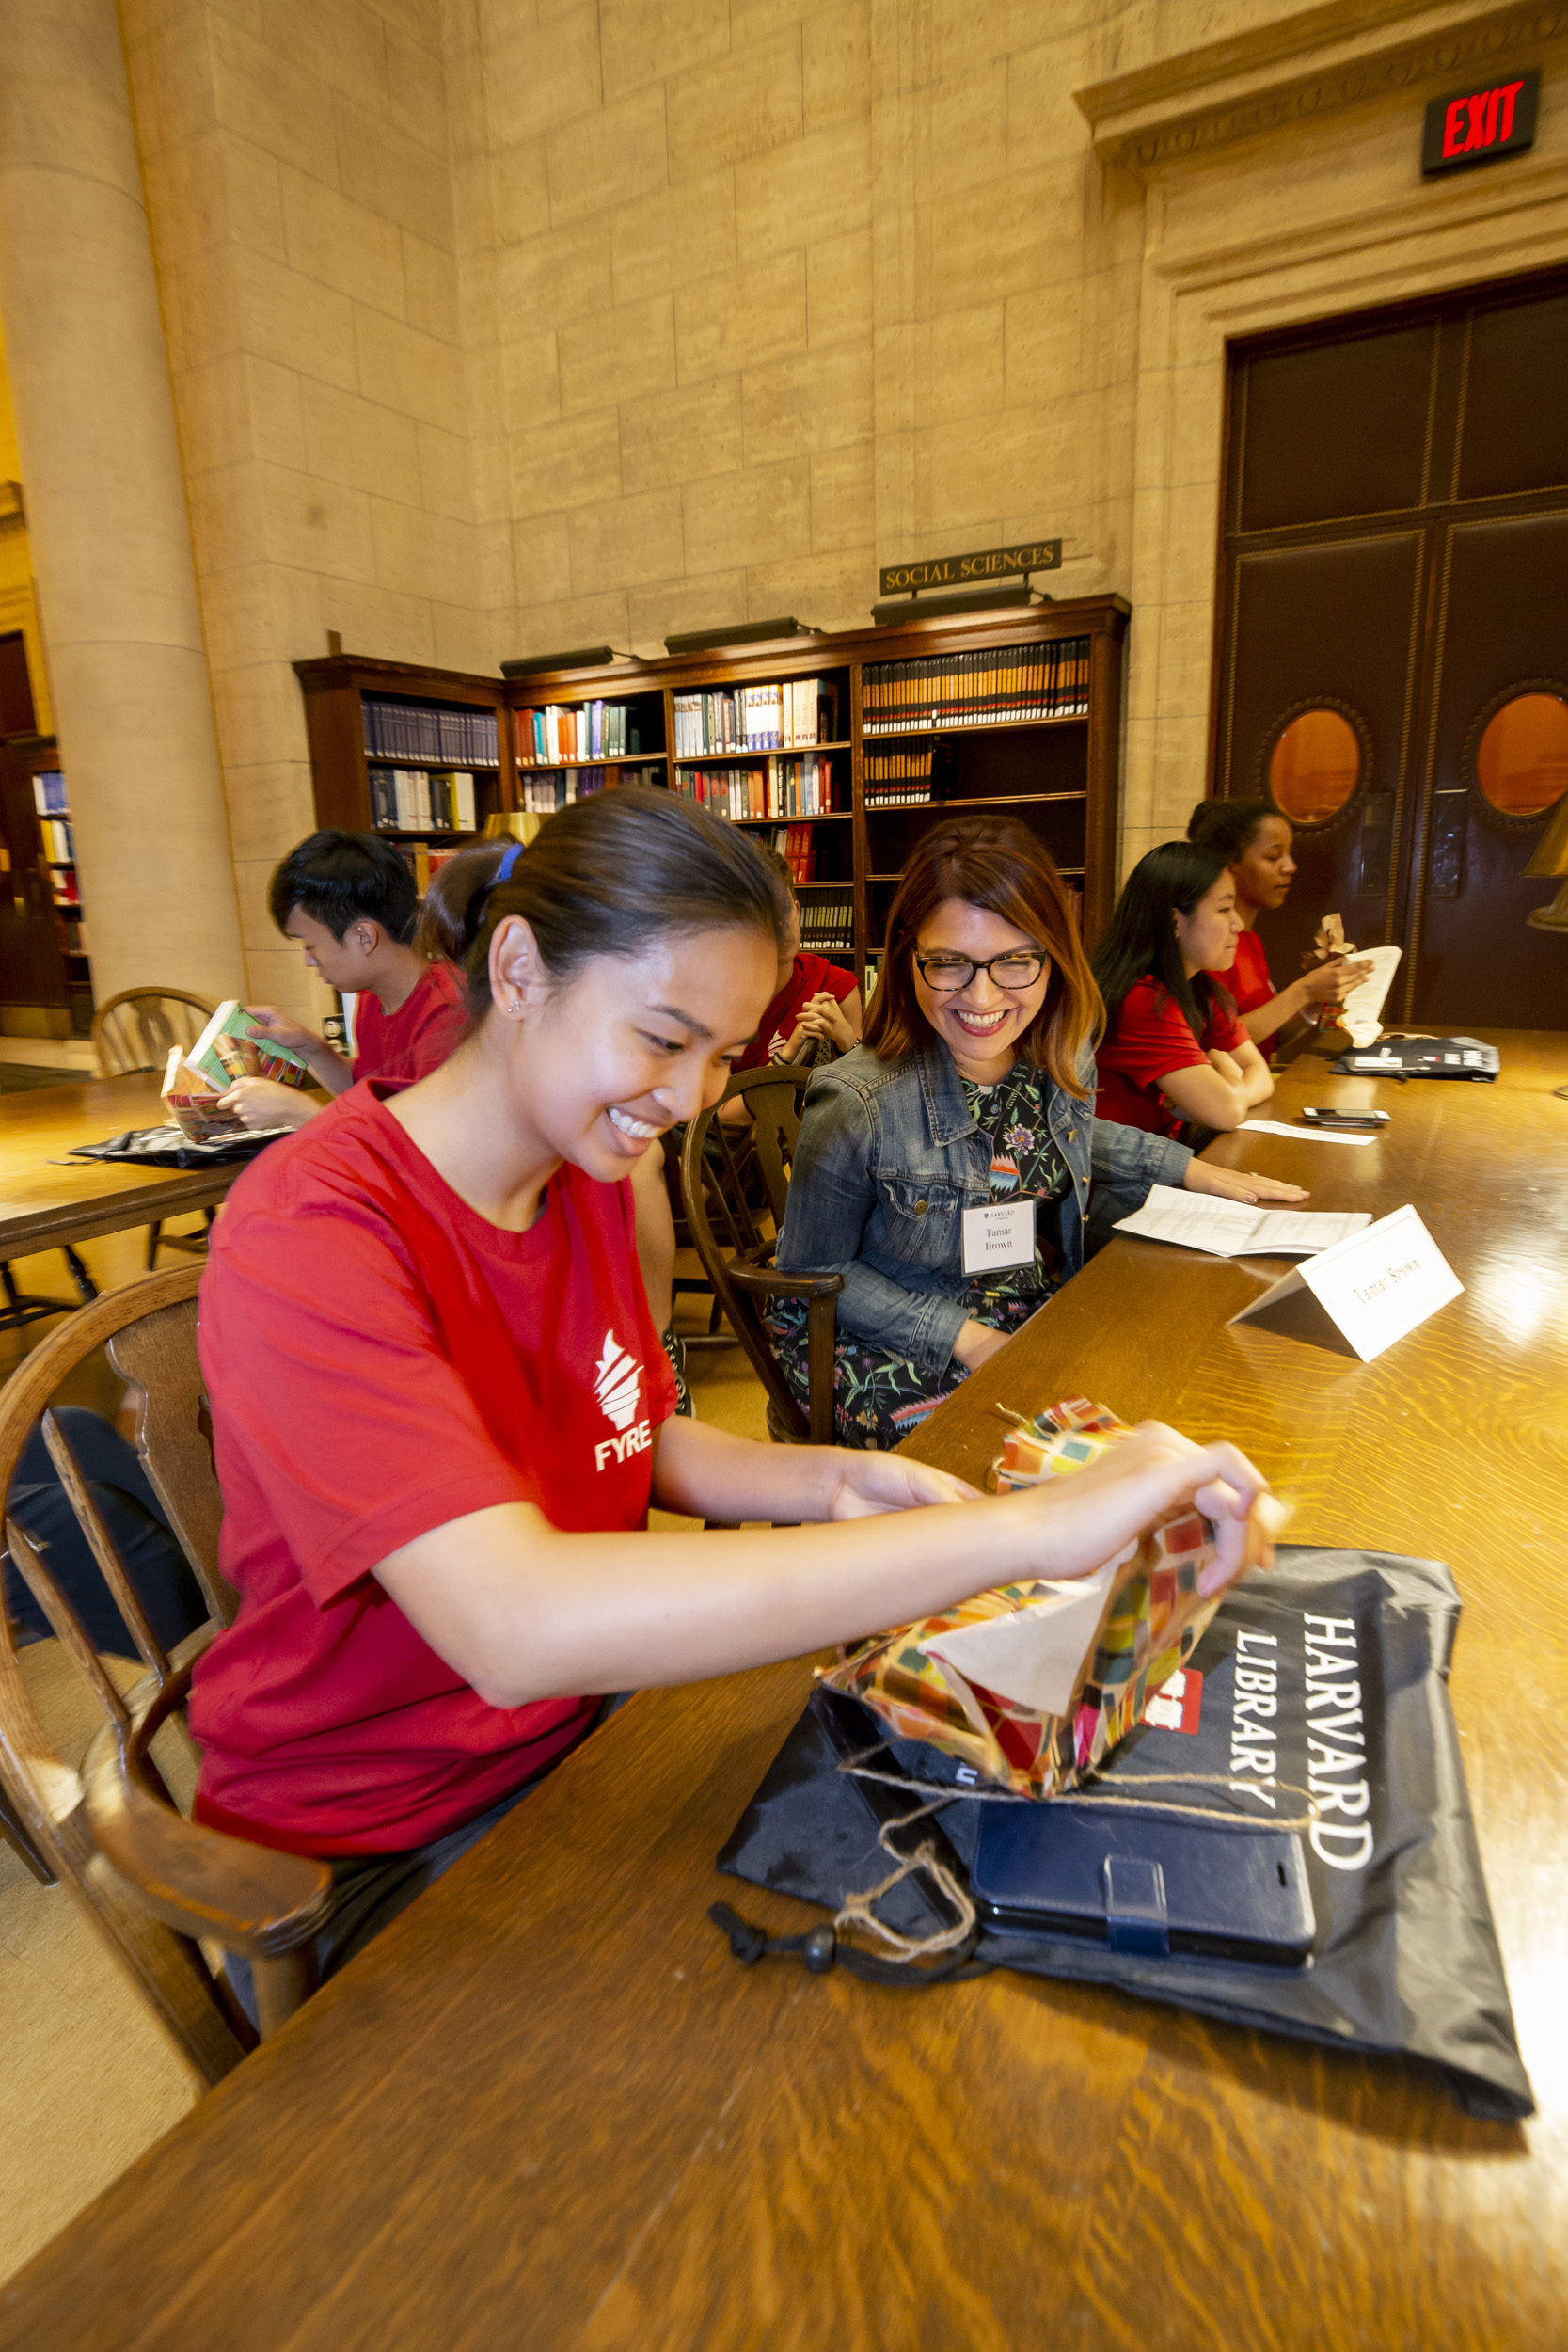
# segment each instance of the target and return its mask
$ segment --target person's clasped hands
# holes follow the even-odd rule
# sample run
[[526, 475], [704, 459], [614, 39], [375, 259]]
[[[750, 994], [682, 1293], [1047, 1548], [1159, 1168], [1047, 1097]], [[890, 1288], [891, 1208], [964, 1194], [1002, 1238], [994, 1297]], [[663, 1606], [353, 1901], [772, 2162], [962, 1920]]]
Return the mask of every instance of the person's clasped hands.
[[840, 1002], [831, 992], [823, 991], [806, 1000], [797, 1015], [797, 1025], [785, 1048], [785, 1058], [796, 1059], [807, 1041], [820, 1040], [830, 1042], [840, 1052], [849, 1052], [859, 1041], [845, 1015]]

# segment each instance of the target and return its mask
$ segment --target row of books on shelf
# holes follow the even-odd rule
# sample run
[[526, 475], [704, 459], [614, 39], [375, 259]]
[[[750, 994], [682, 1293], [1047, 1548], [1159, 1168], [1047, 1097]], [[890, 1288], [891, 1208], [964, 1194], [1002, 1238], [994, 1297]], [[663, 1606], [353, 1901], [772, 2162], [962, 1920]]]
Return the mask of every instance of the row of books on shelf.
[[834, 695], [830, 683], [816, 678], [674, 694], [674, 753], [677, 757], [707, 754], [737, 754], [800, 747], [832, 740]]
[[602, 790], [631, 785], [662, 786], [664, 779], [662, 765], [636, 766], [612, 764], [588, 766], [529, 775], [518, 780], [522, 811], [545, 816]]
[[866, 809], [929, 803], [932, 797], [933, 750], [929, 744], [908, 751], [869, 753], [863, 757], [863, 799]]
[[474, 776], [467, 771], [407, 770], [400, 768], [372, 768], [370, 774], [372, 822], [377, 829], [403, 831], [472, 832], [477, 830]]
[[74, 862], [73, 829], [69, 819], [51, 817], [39, 817], [39, 829], [46, 859], [55, 864]]
[[863, 677], [863, 735], [893, 735], [927, 728], [953, 729], [1082, 714], [1088, 709], [1090, 640], [1085, 638], [999, 647], [864, 666]]
[[498, 720], [496, 712], [408, 703], [365, 695], [362, 699], [365, 750], [371, 758], [409, 758], [492, 767], [499, 765]]
[[675, 789], [719, 814], [737, 821], [807, 818], [834, 813], [833, 776], [830, 758], [810, 753], [795, 757], [773, 755], [752, 767], [712, 770], [679, 767], [674, 771]]
[[515, 742], [517, 762], [525, 767], [564, 761], [615, 759], [641, 753], [640, 714], [631, 705], [596, 700], [578, 706], [546, 706], [537, 708], [521, 707], [515, 714]]
[[797, 823], [778, 827], [770, 833], [763, 832], [754, 836], [762, 844], [772, 849], [788, 866], [792, 882], [797, 887], [811, 884], [816, 879], [818, 833], [808, 823]]
[[853, 952], [853, 900], [847, 885], [840, 894], [809, 897], [799, 903], [801, 946], [804, 950], [820, 954]]
[[61, 910], [64, 951], [68, 954], [87, 955], [87, 925], [78, 908]]
[[53, 876], [54, 887], [53, 893], [54, 904], [59, 909], [77, 908], [80, 904], [77, 878], [73, 867], [55, 868]]
[[69, 815], [66, 782], [63, 771], [45, 771], [37, 772], [33, 778], [35, 807], [40, 816], [64, 817]]

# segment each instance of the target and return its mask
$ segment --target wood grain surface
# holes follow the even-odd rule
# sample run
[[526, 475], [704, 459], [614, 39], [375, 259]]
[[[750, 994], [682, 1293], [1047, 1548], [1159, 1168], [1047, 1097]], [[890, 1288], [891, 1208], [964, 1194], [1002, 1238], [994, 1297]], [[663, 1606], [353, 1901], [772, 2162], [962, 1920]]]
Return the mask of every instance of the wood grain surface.
[[[1026, 2352], [1066, 2344], [1227, 2352], [1548, 2352], [1568, 2344], [1568, 1906], [1564, 1880], [1568, 1627], [1560, 1557], [1568, 1443], [1568, 1038], [1512, 1034], [1498, 1086], [1379, 1085], [1394, 1123], [1370, 1149], [1259, 1136], [1226, 1139], [1216, 1155], [1310, 1183], [1319, 1206], [1385, 1211], [1413, 1200], [1467, 1292], [1372, 1366], [1223, 1320], [1281, 1270], [1118, 1241], [926, 1426], [918, 1451], [974, 1474], [996, 1447], [990, 1397], [1031, 1407], [1072, 1391], [1243, 1443], [1298, 1506], [1292, 1537], [1449, 1558], [1465, 1598], [1452, 1684], [1475, 1814], [1538, 2116], [1522, 2128], [1465, 2119], [1427, 2072], [1216, 2026], [1102, 1989], [1006, 1978], [913, 1994], [734, 1960], [704, 1914], [718, 1894], [780, 1927], [816, 1915], [715, 1877], [712, 1861], [806, 1694], [806, 1662], [674, 1692], [643, 1692], [0, 2294], [0, 2344], [41, 2352], [222, 2346], [224, 2352], [482, 2352], [524, 2345], [601, 2352], [788, 2346], [791, 2352]], [[1275, 1107], [1370, 1099], [1375, 1089], [1306, 1063], [1283, 1081]]]
[[144, 1223], [174, 1217], [221, 1200], [245, 1163], [228, 1163], [193, 1170], [151, 1168], [125, 1162], [68, 1161], [66, 1155], [73, 1146], [104, 1140], [128, 1129], [166, 1123], [157, 1076], [146, 1073], [44, 1088], [0, 1096], [0, 1259], [8, 1260]]

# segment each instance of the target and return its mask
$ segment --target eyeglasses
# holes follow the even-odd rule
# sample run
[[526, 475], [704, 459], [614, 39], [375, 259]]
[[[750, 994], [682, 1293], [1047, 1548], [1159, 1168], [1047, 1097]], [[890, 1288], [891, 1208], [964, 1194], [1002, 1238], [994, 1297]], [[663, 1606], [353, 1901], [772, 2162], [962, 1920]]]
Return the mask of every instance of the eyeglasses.
[[981, 962], [940, 954], [926, 956], [916, 952], [913, 960], [927, 987], [935, 993], [958, 993], [968, 987], [980, 972], [988, 973], [996, 986], [1005, 990], [1022, 990], [1036, 984], [1050, 959], [1038, 951], [1011, 951]]

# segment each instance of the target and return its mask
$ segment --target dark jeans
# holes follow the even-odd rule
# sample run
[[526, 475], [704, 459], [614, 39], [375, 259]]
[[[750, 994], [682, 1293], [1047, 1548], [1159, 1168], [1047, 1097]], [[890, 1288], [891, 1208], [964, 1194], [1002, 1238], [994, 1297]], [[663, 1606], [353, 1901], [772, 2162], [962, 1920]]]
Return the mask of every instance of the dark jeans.
[[[156, 1637], [166, 1650], [208, 1621], [209, 1613], [202, 1593], [166, 1519], [134, 1447], [103, 1417], [83, 1407], [63, 1407], [55, 1415]], [[45, 1448], [40, 1427], [34, 1429], [23, 1448], [8, 1501], [8, 1512], [43, 1550], [44, 1564], [83, 1624], [88, 1640], [98, 1651], [135, 1657], [135, 1644], [106, 1586]], [[4, 1565], [4, 1599], [21, 1645], [46, 1638], [52, 1630], [40, 1607], [8, 1556]]]

